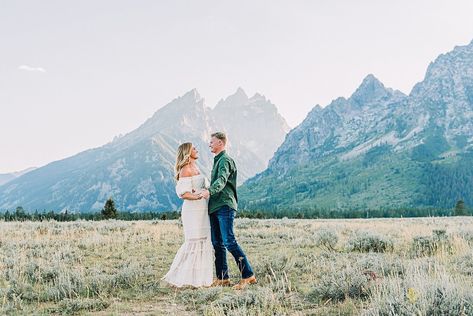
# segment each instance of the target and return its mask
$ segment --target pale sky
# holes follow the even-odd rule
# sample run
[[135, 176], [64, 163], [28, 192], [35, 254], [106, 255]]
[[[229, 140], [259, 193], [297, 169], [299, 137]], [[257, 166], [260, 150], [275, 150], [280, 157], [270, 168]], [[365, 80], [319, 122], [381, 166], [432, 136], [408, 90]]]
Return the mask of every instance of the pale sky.
[[428, 64], [440, 54], [452, 50], [455, 45], [467, 45], [473, 38], [473, 1], [414, 1], [394, 1], [366, 0], [350, 1], [254, 0], [122, 1], [112, 0], [42, 1], [0, 0], [0, 173], [11, 172], [48, 163], [109, 142], [115, 135], [124, 134], [136, 128], [161, 107], [176, 97], [196, 87], [210, 108], [241, 86], [250, 96], [257, 92], [263, 94], [273, 102], [292, 128], [300, 123], [315, 104], [325, 106], [339, 96], [349, 97], [367, 74], [372, 73], [387, 86], [409, 93], [415, 83], [422, 80]]

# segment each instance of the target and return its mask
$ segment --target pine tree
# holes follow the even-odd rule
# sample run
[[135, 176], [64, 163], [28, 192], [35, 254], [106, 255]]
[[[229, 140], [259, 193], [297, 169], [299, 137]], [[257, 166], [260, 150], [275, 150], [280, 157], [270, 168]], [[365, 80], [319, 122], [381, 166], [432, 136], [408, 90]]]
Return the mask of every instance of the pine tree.
[[454, 213], [455, 216], [463, 216], [468, 215], [466, 210], [465, 205], [463, 200], [458, 200], [455, 206]]
[[110, 197], [106, 202], [104, 207], [101, 212], [104, 218], [106, 219], [117, 218], [118, 212], [116, 208], [115, 209], [115, 204], [112, 198]]
[[26, 214], [24, 208], [22, 206], [18, 206], [15, 211], [15, 215], [17, 219], [22, 218], [24, 218]]

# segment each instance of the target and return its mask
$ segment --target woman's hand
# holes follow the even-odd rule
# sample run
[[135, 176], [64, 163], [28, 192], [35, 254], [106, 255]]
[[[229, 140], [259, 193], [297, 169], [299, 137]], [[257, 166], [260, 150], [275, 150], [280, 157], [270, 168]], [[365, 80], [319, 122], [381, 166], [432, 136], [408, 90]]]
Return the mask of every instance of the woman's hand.
[[199, 200], [203, 198], [201, 193], [197, 194], [193, 194], [195, 198], [195, 200]]
[[182, 199], [191, 200], [198, 200], [202, 199], [202, 195], [201, 197], [200, 192], [199, 194], [188, 192], [187, 192], [182, 195], [181, 196]]
[[202, 197], [206, 199], [209, 199], [210, 195], [210, 194], [209, 190], [205, 189], [201, 192]]

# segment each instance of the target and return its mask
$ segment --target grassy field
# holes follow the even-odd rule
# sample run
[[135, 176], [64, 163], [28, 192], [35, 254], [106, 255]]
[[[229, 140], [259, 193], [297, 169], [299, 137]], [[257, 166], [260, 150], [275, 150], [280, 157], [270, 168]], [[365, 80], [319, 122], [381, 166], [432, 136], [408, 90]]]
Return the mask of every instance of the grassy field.
[[[144, 221], [132, 222], [112, 221], [90, 222], [0, 222], [0, 314], [50, 314], [151, 315], [473, 315], [473, 218], [469, 217], [444, 218], [343, 220], [261, 220], [237, 219], [235, 226], [237, 238], [249, 257], [258, 278], [258, 284], [239, 292], [230, 288], [172, 289], [160, 280], [169, 267], [176, 252], [183, 241], [182, 228], [179, 221]], [[237, 267], [232, 260], [230, 264], [232, 281], [238, 282]]]

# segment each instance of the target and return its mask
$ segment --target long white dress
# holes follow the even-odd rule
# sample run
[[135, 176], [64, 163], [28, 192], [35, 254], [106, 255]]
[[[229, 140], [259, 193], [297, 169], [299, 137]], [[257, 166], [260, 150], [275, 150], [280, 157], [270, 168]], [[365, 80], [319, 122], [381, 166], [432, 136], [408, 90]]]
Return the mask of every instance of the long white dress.
[[[177, 287], [188, 286], [198, 287], [211, 285], [213, 279], [214, 249], [211, 242], [210, 222], [208, 212], [208, 200], [204, 199], [198, 200], [184, 200], [182, 208], [181, 216], [184, 232], [185, 243], [179, 248], [168, 273], [161, 279]], [[207, 178], [202, 175], [197, 175], [190, 177], [181, 177], [176, 186], [176, 192], [179, 197], [186, 192], [192, 192], [197, 193], [204, 188], [208, 188], [209, 184]]]

